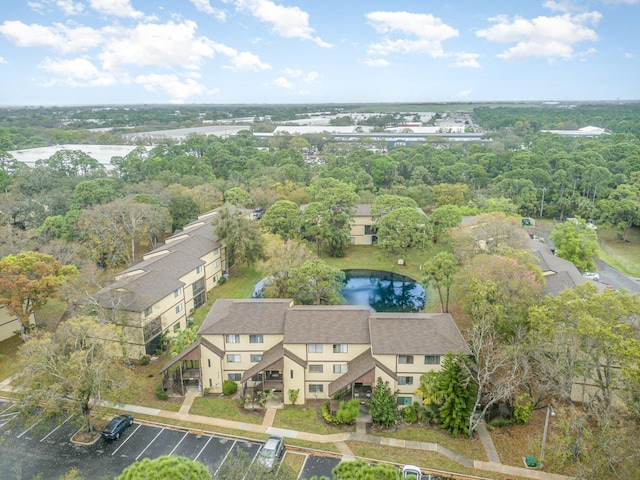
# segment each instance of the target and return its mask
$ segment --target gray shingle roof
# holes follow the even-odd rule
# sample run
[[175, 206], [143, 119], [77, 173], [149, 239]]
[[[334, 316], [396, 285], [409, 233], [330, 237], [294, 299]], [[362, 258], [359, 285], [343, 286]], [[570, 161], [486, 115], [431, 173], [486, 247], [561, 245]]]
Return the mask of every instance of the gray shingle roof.
[[366, 344], [370, 343], [368, 324], [368, 319], [370, 312], [369, 308], [357, 306], [309, 306], [299, 305], [293, 307], [287, 312], [284, 328], [284, 339], [286, 344], [298, 344], [321, 343], [329, 344], [339, 343]]
[[402, 313], [372, 313], [369, 320], [371, 335], [372, 354], [377, 355], [443, 355], [449, 352], [470, 354], [469, 349], [454, 321], [450, 314], [414, 313], [410, 314]]
[[288, 299], [218, 299], [210, 310], [198, 332], [202, 335], [211, 334], [283, 334], [285, 315], [293, 300]]

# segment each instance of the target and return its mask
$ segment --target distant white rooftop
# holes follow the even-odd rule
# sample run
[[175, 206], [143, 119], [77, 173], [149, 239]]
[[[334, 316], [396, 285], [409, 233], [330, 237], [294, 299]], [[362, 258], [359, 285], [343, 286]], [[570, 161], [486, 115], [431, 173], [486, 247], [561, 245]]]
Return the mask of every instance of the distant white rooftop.
[[163, 130], [125, 134], [123, 136], [128, 139], [146, 138], [157, 139], [167, 138], [176, 139], [183, 139], [192, 134], [213, 135], [225, 137], [236, 135], [240, 131], [245, 130], [249, 130], [250, 126], [226, 125], [213, 125], [209, 126]]
[[581, 128], [577, 130], [541, 130], [544, 132], [554, 133], [559, 135], [566, 136], [598, 136], [606, 133], [605, 129], [598, 127], [591, 126], [587, 126]]
[[320, 125], [282, 125], [284, 126], [279, 126], [274, 130], [273, 134], [276, 135], [280, 133], [288, 133], [292, 135], [301, 134], [309, 134], [327, 132], [334, 134], [365, 133], [371, 132], [374, 128], [365, 126], [342, 126]]
[[138, 146], [132, 145], [95, 145], [68, 144], [62, 145], [10, 151], [8, 152], [17, 160], [33, 167], [38, 160], [47, 160], [56, 153], [63, 150], [78, 151], [82, 151], [106, 167], [110, 167], [110, 160], [115, 156], [125, 156]]

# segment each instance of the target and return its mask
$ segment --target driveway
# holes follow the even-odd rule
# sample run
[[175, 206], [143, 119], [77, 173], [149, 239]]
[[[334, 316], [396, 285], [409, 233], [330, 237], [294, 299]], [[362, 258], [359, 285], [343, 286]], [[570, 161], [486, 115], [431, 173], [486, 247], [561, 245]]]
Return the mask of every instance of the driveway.
[[[16, 414], [13, 404], [0, 401], [0, 470], [2, 478], [31, 479], [40, 475], [44, 478], [59, 478], [75, 466], [85, 479], [117, 477], [128, 465], [144, 458], [154, 458], [164, 455], [184, 456], [204, 464], [214, 476], [228, 456], [241, 450], [247, 453], [250, 459], [255, 459], [262, 445], [261, 442], [236, 438], [202, 434], [150, 424], [141, 424], [136, 422], [123, 433], [119, 440], [111, 441], [99, 440], [92, 446], [78, 446], [71, 443], [70, 438], [77, 430], [72, 417], [45, 420], [30, 428], [18, 421], [10, 422]], [[314, 475], [331, 477], [331, 469], [340, 462], [338, 458], [307, 455], [300, 478], [309, 478]]]
[[632, 293], [640, 294], [640, 281], [631, 277], [625, 275], [601, 260], [596, 258], [596, 264], [600, 278], [600, 284], [608, 285], [617, 290], [623, 288]]

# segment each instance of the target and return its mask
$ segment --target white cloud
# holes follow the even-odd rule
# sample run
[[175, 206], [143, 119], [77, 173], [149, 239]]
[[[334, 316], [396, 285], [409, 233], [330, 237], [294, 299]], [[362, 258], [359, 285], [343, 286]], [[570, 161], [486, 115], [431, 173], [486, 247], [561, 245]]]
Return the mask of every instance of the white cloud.
[[259, 71], [271, 69], [271, 65], [261, 62], [258, 56], [249, 52], [238, 52], [233, 49], [226, 49], [230, 52], [228, 55], [231, 65], [225, 66], [222, 68], [234, 71]]
[[322, 76], [318, 72], [314, 71], [310, 71], [305, 73], [302, 69], [295, 69], [287, 68], [283, 70], [282, 69], [281, 73], [290, 78], [299, 79], [306, 82], [312, 82], [318, 80]]
[[635, 55], [633, 53], [627, 52], [624, 55], [625, 59], [631, 59], [635, 58]]
[[469, 97], [471, 94], [471, 90], [465, 90], [458, 92], [457, 96], [461, 99], [465, 99]]
[[365, 65], [373, 67], [387, 67], [391, 65], [391, 63], [385, 59], [366, 59], [364, 62]]
[[451, 66], [458, 67], [477, 68], [481, 67], [477, 60], [480, 56], [479, 54], [469, 53], [455, 53], [456, 60], [449, 65]]
[[75, 2], [72, 0], [57, 0], [56, 5], [67, 15], [76, 15], [81, 14], [84, 10], [84, 4], [80, 2]]
[[[444, 55], [441, 42], [459, 35], [458, 30], [444, 23], [440, 19], [428, 14], [405, 12], [376, 11], [365, 14], [366, 18], [376, 31], [385, 36], [382, 42], [370, 44], [367, 51], [371, 55], [389, 55], [395, 53], [424, 53], [434, 57], [438, 57]], [[390, 38], [389, 35], [396, 35], [397, 39]]]
[[187, 69], [198, 69], [206, 58], [213, 58], [215, 54], [214, 43], [205, 37], [196, 37], [195, 32], [197, 27], [194, 21], [184, 21], [180, 24], [170, 21], [164, 24], [141, 23], [130, 29], [118, 27], [106, 27], [110, 37], [99, 57], [103, 63], [103, 68], [107, 70], [121, 70], [131, 65], [136, 67], [151, 66], [180, 66]]
[[0, 57], [0, 64], [4, 64], [8, 63], [7, 60], [2, 57]]
[[222, 21], [226, 21], [226, 15], [225, 11], [212, 7], [209, 0], [190, 0], [197, 10], [212, 16]]
[[497, 43], [516, 43], [513, 47], [509, 48], [497, 56], [506, 60], [520, 60], [530, 57], [544, 57], [550, 59], [569, 59], [575, 57], [574, 46], [584, 41], [596, 41], [598, 37], [597, 33], [589, 26], [598, 24], [602, 15], [596, 11], [573, 15], [567, 14], [555, 16], [540, 16], [530, 20], [519, 17], [511, 19], [505, 16], [494, 17], [488, 20], [495, 24], [489, 28], [476, 31], [477, 36]]
[[627, 4], [631, 5], [640, 4], [640, 0], [601, 0], [606, 4]]
[[135, 19], [144, 17], [144, 13], [136, 10], [131, 6], [130, 0], [89, 0], [90, 6], [95, 10], [100, 13], [107, 15], [125, 18], [133, 18]]
[[52, 74], [73, 86], [103, 86], [115, 84], [116, 80], [111, 74], [101, 71], [86, 58], [78, 58], [67, 60], [61, 60], [46, 58], [38, 67]]
[[240, 11], [251, 13], [254, 17], [263, 22], [271, 24], [273, 30], [279, 35], [285, 38], [298, 38], [304, 40], [309, 40], [324, 48], [331, 48], [333, 45], [314, 35], [315, 30], [309, 26], [309, 14], [296, 6], [290, 7], [279, 5], [269, 0], [236, 0], [235, 4]]
[[44, 12], [45, 5], [40, 2], [27, 2], [27, 6], [37, 13], [42, 15]]
[[278, 77], [273, 81], [273, 85], [277, 86], [278, 87], [289, 89], [293, 89], [294, 88], [294, 84], [286, 78], [284, 77]]
[[171, 103], [178, 104], [184, 103], [188, 99], [192, 97], [218, 93], [219, 89], [210, 89], [198, 82], [193, 78], [187, 78], [182, 82], [176, 74], [150, 74], [148, 75], [139, 75], [134, 80], [135, 83], [142, 85], [145, 90], [153, 92], [160, 90], [164, 90], [171, 98]]
[[63, 53], [67, 53], [85, 51], [100, 45], [104, 40], [103, 32], [89, 27], [80, 26], [73, 28], [67, 26], [59, 23], [55, 23], [51, 26], [45, 26], [37, 24], [28, 25], [20, 21], [5, 21], [0, 26], [0, 33], [19, 47], [48, 47]]

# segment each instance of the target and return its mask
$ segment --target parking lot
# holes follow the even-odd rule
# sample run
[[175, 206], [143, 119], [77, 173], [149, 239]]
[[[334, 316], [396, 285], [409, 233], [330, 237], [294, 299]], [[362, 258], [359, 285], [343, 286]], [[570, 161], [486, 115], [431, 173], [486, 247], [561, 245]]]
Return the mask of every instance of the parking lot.
[[[29, 428], [14, 419], [16, 413], [13, 404], [0, 401], [0, 470], [2, 478], [31, 479], [39, 475], [46, 479], [59, 477], [75, 466], [84, 478], [113, 478], [120, 474], [128, 465], [144, 458], [153, 458], [164, 455], [184, 456], [203, 463], [214, 476], [225, 460], [239, 451], [243, 451], [254, 461], [262, 445], [260, 442], [193, 432], [150, 424], [142, 424], [135, 421], [117, 441], [98, 440], [93, 446], [79, 446], [71, 443], [70, 438], [78, 429], [71, 417], [43, 421]], [[339, 458], [308, 455], [299, 478], [309, 478], [315, 475], [331, 477], [331, 471], [339, 462]]]

